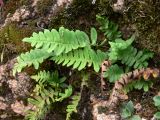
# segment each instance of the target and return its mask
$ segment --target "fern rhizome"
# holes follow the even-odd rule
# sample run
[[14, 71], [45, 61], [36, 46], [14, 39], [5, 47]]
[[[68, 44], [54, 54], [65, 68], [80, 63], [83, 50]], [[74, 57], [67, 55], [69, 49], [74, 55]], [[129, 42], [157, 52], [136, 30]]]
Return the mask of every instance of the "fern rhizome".
[[[58, 64], [66, 67], [70, 67], [79, 71], [83, 70], [89, 67], [93, 67], [95, 72], [99, 72], [101, 65], [106, 59], [111, 61], [112, 65], [105, 71], [103, 71], [102, 76], [108, 78], [110, 82], [115, 82], [120, 78], [122, 74], [134, 69], [143, 68], [147, 68], [148, 64], [147, 60], [153, 57], [153, 53], [145, 51], [139, 51], [131, 45], [135, 38], [134, 34], [133, 36], [127, 40], [122, 40], [122, 35], [120, 31], [118, 31], [118, 27], [115, 23], [111, 22], [105, 17], [97, 16], [97, 20], [101, 26], [100, 29], [103, 32], [106, 39], [101, 42], [97, 40], [98, 38], [97, 32], [95, 28], [91, 28], [90, 35], [89, 35], [84, 32], [79, 30], [73, 31], [74, 30], [69, 30], [63, 27], [60, 27], [59, 30], [54, 29], [50, 30], [45, 29], [43, 32], [35, 33], [30, 37], [22, 39], [25, 42], [30, 43], [33, 48], [29, 52], [23, 53], [17, 57], [17, 62], [14, 67], [13, 72], [14, 76], [17, 72], [21, 72], [25, 68], [33, 65], [35, 69], [39, 68], [40, 64], [46, 60], [51, 60]], [[46, 113], [51, 109], [52, 105], [56, 102], [60, 102], [72, 95], [73, 89], [71, 85], [66, 84], [65, 80], [68, 78], [59, 76], [57, 71], [53, 72], [41, 71], [37, 75], [33, 75], [31, 78], [36, 81], [36, 85], [31, 96], [28, 101], [35, 106], [35, 110], [30, 110], [27, 112], [26, 119], [37, 120], [44, 118]], [[69, 120], [73, 112], [76, 112], [76, 108], [80, 99], [81, 94], [77, 94], [79, 95], [72, 96], [72, 100], [71, 105], [68, 105], [67, 110], [67, 115], [66, 119]], [[106, 51], [102, 51], [102, 46], [109, 44], [110, 48]]]

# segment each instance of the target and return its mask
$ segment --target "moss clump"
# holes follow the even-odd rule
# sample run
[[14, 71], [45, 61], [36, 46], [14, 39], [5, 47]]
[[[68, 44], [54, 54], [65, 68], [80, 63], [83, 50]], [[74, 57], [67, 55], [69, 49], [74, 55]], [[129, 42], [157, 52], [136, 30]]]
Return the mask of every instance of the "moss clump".
[[38, 0], [37, 7], [37, 11], [40, 16], [42, 16], [43, 14], [43, 16], [47, 15], [51, 8], [53, 4], [55, 4], [56, 0], [55, 2], [52, 1], [54, 0], [40, 0], [39, 2]]
[[20, 53], [27, 50], [29, 47], [28, 45], [24, 44], [21, 40], [25, 37], [30, 36], [32, 34], [33, 30], [32, 28], [20, 28], [15, 24], [14, 23], [6, 25], [3, 29], [0, 30], [0, 47], [2, 51], [2, 48], [9, 49], [9, 51], [12, 51], [14, 53]]
[[160, 1], [158, 0], [144, 0], [142, 1], [138, 0], [134, 0], [134, 1], [129, 3], [127, 7], [128, 7], [128, 10], [125, 15], [126, 21], [131, 24], [135, 24], [133, 25], [136, 26], [136, 30], [138, 34], [139, 39], [136, 41], [141, 48], [146, 48], [157, 53], [159, 53], [160, 52], [160, 48], [157, 46], [160, 46], [160, 21], [159, 23], [160, 17]]

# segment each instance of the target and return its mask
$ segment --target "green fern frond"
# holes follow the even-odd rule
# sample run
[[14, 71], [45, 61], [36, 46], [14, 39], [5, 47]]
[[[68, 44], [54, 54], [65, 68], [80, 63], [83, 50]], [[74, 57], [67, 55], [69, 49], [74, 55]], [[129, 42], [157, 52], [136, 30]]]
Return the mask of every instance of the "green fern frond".
[[32, 47], [41, 48], [47, 49], [47, 53], [48, 51], [49, 53], [54, 51], [57, 55], [60, 55], [62, 53], [67, 53], [74, 49], [76, 49], [80, 47], [84, 47], [89, 45], [90, 43], [88, 35], [85, 32], [77, 30], [75, 32], [64, 28], [65, 27], [60, 27], [58, 31], [54, 29], [53, 29], [50, 31], [46, 29], [43, 31], [45, 32], [33, 33], [32, 37], [26, 38], [23, 39], [23, 41], [30, 43]]
[[34, 97], [35, 98], [30, 98], [29, 97], [28, 102], [36, 107], [35, 108], [34, 110], [29, 110], [25, 113], [27, 113], [25, 117], [26, 120], [40, 120], [44, 118], [46, 113], [50, 110], [51, 106], [55, 101], [55, 98], [54, 91], [51, 87], [49, 90], [43, 89], [39, 95]]
[[147, 60], [153, 57], [153, 53], [151, 52], [141, 51], [137, 51], [137, 49], [131, 46], [132, 47], [128, 47], [127, 49], [122, 52], [121, 51], [121, 55], [120, 58], [123, 64], [125, 64], [130, 67], [133, 66], [134, 69], [146, 68], [148, 65], [148, 64]]
[[102, 17], [98, 15], [97, 14], [96, 19], [99, 23], [101, 27], [100, 28], [101, 31], [105, 33], [104, 34], [108, 39], [108, 40], [112, 41], [116, 39], [121, 38], [122, 35], [120, 31], [118, 31], [118, 25], [114, 23], [111, 21], [109, 21], [107, 17]]
[[70, 52], [66, 54], [62, 54], [58, 56], [52, 57], [51, 59], [55, 61], [57, 64], [61, 64], [61, 62], [63, 66], [66, 65], [67, 67], [73, 65], [73, 69], [78, 68], [76, 69], [80, 70], [84, 69], [87, 65], [88, 63], [88, 67], [89, 66], [93, 65], [95, 71], [98, 72], [100, 68], [100, 65], [105, 58], [106, 60], [106, 54], [99, 50], [96, 52], [90, 48], [88, 47], [86, 47], [82, 49], [78, 49]]
[[58, 72], [57, 71], [53, 72], [49, 72], [48, 70], [48, 72], [44, 70], [45, 71], [41, 71], [36, 75], [31, 76], [31, 78], [35, 80], [37, 83], [35, 88], [34, 91], [36, 94], [36, 95], [40, 95], [38, 94], [42, 92], [41, 91], [46, 87], [49, 86], [53, 88], [58, 89], [63, 88], [67, 86], [64, 82], [66, 79], [66, 77], [59, 78]]
[[122, 63], [127, 65], [127, 66], [135, 68], [135, 69], [140, 68], [147, 67], [148, 65], [147, 59], [148, 61], [148, 59], [153, 57], [153, 53], [152, 52], [138, 51], [137, 50], [137, 49], [131, 46], [132, 43], [134, 39], [134, 37], [131, 37], [129, 40], [125, 41], [121, 39], [116, 40], [113, 42], [109, 42], [110, 46], [111, 46], [110, 51], [108, 55], [109, 56], [109, 60], [114, 61], [118, 61], [118, 60], [122, 61]]
[[67, 114], [66, 116], [66, 120], [70, 120], [70, 118], [72, 114], [72, 113], [76, 112], [75, 113], [77, 112], [77, 107], [81, 97], [80, 92], [79, 94], [72, 96], [72, 99], [71, 104], [68, 105], [66, 110]]
[[124, 73], [122, 68], [120, 67], [116, 64], [115, 64], [110, 67], [108, 69], [105, 73], [104, 71], [104, 77], [107, 77], [111, 83], [113, 83], [118, 80], [119, 80], [120, 76]]
[[45, 59], [46, 59], [52, 55], [52, 54], [47, 52], [46, 50], [42, 49], [36, 49], [34, 50], [29, 51], [31, 52], [27, 52], [23, 54], [23, 53], [19, 56], [17, 58], [17, 62], [14, 67], [13, 71], [13, 75], [15, 75], [16, 72], [21, 72], [22, 69], [27, 66], [29, 67], [29, 66], [33, 65], [35, 69], [38, 69], [39, 68], [39, 64], [43, 62], [44, 60]]

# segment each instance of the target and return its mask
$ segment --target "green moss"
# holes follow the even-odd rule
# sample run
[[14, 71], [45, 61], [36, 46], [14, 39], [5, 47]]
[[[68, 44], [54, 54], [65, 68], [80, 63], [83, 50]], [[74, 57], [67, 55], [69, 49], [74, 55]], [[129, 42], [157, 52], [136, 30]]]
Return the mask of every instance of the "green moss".
[[39, 15], [42, 16], [43, 15], [44, 16], [48, 13], [51, 8], [52, 5], [55, 4], [56, 0], [54, 3], [53, 0], [40, 0], [39, 2], [38, 0], [37, 6], [37, 10]]
[[23, 38], [31, 35], [33, 31], [33, 29], [31, 28], [19, 28], [15, 25], [17, 24], [11, 23], [13, 24], [9, 24], [6, 26], [1, 30], [0, 31], [0, 44], [1, 48], [5, 46], [4, 45], [13, 52], [20, 53], [18, 52], [26, 51], [29, 47], [28, 45], [22, 42], [22, 40]]
[[127, 6], [129, 8], [125, 15], [125, 20], [129, 23], [134, 25], [135, 27], [136, 25], [136, 31], [138, 34], [138, 38], [136, 42], [138, 43], [139, 47], [144, 48], [146, 48], [157, 53], [159, 53], [160, 52], [160, 48], [157, 46], [160, 46], [160, 26], [159, 22], [160, 18], [160, 4], [159, 0], [153, 0], [155, 1], [150, 0], [146, 0], [140, 1], [141, 0], [136, 0], [132, 2]]

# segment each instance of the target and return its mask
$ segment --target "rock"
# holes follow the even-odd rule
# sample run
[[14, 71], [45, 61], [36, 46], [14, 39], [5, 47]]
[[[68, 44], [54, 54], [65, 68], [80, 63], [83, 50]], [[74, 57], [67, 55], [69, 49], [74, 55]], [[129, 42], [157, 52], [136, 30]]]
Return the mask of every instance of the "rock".
[[[33, 85], [31, 81], [30, 76], [26, 73], [25, 72], [19, 73], [15, 76], [12, 75], [12, 71], [14, 64], [16, 61], [16, 59], [14, 58], [7, 62], [7, 63], [0, 66], [0, 114], [1, 112], [1, 111], [7, 114], [7, 116], [11, 116], [13, 113], [16, 114], [25, 115], [25, 110], [31, 109], [35, 106], [30, 105], [26, 105], [24, 100], [30, 95], [30, 90], [32, 89]], [[3, 118], [4, 116], [3, 114], [1, 117]]]

